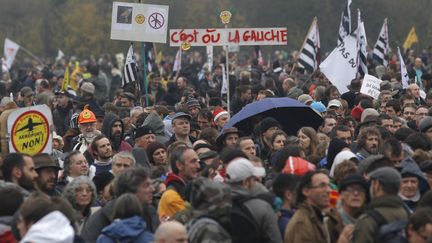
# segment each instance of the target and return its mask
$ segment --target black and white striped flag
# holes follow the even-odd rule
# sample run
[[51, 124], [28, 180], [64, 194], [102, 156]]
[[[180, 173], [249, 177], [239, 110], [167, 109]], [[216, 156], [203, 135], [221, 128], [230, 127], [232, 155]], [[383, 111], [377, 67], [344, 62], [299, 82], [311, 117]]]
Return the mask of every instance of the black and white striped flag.
[[358, 46], [358, 71], [361, 77], [364, 77], [365, 74], [368, 74], [367, 61], [367, 41], [366, 34], [363, 21], [361, 21], [361, 14], [359, 9], [358, 11], [358, 26], [357, 30]]
[[343, 40], [343, 39], [351, 33], [351, 14], [350, 7], [352, 0], [347, 0], [347, 3], [343, 13], [342, 12], [341, 20], [339, 28], [338, 42], [338, 46]]
[[320, 57], [319, 53], [320, 47], [320, 40], [318, 26], [317, 17], [315, 17], [310, 27], [303, 45], [301, 49], [299, 59], [299, 63], [307, 70], [311, 73], [317, 69], [320, 63]]
[[384, 22], [382, 27], [378, 38], [374, 48], [373, 51], [373, 57], [378, 63], [383, 65], [387, 68], [388, 63], [389, 41], [387, 27], [387, 19], [384, 19]]
[[[130, 83], [134, 82], [138, 82], [137, 69], [136, 63], [133, 51], [133, 48], [132, 43], [128, 51], [124, 67], [123, 75], [122, 80], [122, 87], [123, 87]], [[140, 86], [138, 85], [137, 85], [138, 87]]]

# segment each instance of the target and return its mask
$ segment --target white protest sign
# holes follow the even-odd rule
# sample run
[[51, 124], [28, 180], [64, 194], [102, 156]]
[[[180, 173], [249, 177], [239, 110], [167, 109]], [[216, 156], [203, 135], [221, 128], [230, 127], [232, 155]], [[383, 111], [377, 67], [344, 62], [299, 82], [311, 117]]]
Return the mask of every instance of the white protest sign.
[[192, 46], [206, 46], [210, 45], [215, 46], [223, 46], [230, 45], [228, 46], [251, 45], [287, 45], [287, 28], [278, 28], [248, 28], [226, 29], [170, 29], [170, 46], [179, 46], [184, 42], [188, 42]]
[[368, 74], [366, 74], [363, 79], [362, 86], [361, 85], [360, 93], [367, 95], [377, 100], [380, 94], [380, 82], [381, 84], [382, 80]]
[[319, 66], [321, 71], [330, 81], [333, 85], [337, 87], [340, 93], [344, 93], [348, 91], [347, 85], [356, 77], [357, 69], [356, 58], [357, 60], [357, 38], [352, 36], [345, 37], [343, 42], [338, 45], [323, 62]]
[[122, 40], [146, 42], [166, 43], [166, 39], [168, 23], [168, 17], [169, 7], [165, 5], [157, 5], [133, 3], [117, 2], [113, 2], [111, 33], [111, 39]]

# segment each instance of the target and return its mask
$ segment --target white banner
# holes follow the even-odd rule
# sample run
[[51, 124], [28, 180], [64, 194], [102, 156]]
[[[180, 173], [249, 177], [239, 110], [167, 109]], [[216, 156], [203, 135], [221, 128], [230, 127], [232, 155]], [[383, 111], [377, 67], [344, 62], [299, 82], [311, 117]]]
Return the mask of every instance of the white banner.
[[4, 55], [6, 60], [5, 60], [7, 68], [10, 69], [13, 63], [20, 46], [18, 44], [7, 38], [5, 38], [4, 49]]
[[320, 69], [323, 74], [327, 77], [334, 86], [336, 86], [341, 94], [348, 91], [347, 85], [349, 85], [352, 79], [356, 78], [357, 69], [357, 65], [356, 61], [357, 57], [357, 41], [356, 37], [351, 36], [347, 36], [342, 43], [335, 48], [330, 54], [320, 65]]
[[111, 33], [111, 39], [122, 40], [146, 42], [166, 43], [166, 39], [168, 23], [168, 18], [169, 6], [163, 5], [157, 5], [133, 3], [117, 2], [113, 2]]
[[213, 46], [208, 46], [206, 47], [207, 61], [210, 73], [211, 71], [212, 73], [213, 59]]
[[210, 45], [215, 46], [238, 45], [287, 45], [287, 28], [239, 28], [237, 29], [170, 29], [170, 46], [179, 46], [184, 42], [189, 42], [193, 46], [206, 46]]
[[367, 73], [364, 77], [360, 91], [360, 93], [365, 94], [377, 100], [380, 94], [380, 82], [381, 84], [382, 80], [368, 74]]

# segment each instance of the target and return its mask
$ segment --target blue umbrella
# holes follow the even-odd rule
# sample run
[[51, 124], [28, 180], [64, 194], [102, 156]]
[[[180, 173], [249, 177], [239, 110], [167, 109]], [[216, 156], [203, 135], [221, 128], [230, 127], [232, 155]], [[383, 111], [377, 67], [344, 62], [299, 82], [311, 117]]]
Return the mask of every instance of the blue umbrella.
[[232, 127], [236, 127], [244, 133], [246, 134], [250, 134], [255, 131], [256, 127], [259, 125], [260, 121], [266, 117], [272, 117], [279, 121], [282, 126], [282, 129], [289, 135], [296, 135], [298, 130], [302, 127], [309, 126], [317, 129], [323, 121], [322, 117], [310, 107], [294, 99], [283, 97], [285, 98], [266, 98], [262, 100], [251, 103], [242, 108], [239, 112], [234, 115], [224, 127], [225, 128]]

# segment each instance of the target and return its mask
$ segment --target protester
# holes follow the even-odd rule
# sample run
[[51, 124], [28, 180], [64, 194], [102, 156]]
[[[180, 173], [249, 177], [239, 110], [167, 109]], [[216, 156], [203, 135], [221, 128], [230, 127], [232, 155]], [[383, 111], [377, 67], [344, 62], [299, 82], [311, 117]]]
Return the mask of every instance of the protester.
[[26, 197], [34, 190], [36, 186], [36, 182], [38, 175], [36, 171], [34, 162], [31, 156], [18, 153], [11, 153], [6, 156], [3, 161], [2, 170], [2, 174], [6, 182], [9, 182], [19, 186], [21, 193]]

